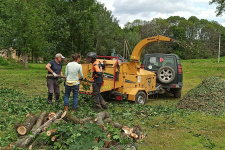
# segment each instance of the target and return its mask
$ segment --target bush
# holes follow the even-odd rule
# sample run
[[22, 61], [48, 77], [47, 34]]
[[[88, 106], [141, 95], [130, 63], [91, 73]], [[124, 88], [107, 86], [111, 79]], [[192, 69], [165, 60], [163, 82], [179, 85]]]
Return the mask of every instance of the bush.
[[9, 64], [9, 62], [7, 61], [8, 60], [2, 57], [0, 57], [0, 66], [8, 66]]

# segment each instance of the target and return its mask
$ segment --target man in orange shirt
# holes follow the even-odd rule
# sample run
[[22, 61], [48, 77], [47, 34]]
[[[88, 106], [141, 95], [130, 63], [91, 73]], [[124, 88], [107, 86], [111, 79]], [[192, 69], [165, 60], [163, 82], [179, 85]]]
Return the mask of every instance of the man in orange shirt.
[[87, 55], [87, 61], [91, 63], [92, 63], [92, 67], [93, 75], [92, 77], [94, 81], [92, 84], [92, 88], [93, 90], [92, 94], [94, 102], [96, 108], [99, 109], [103, 108], [106, 109], [108, 108], [107, 104], [104, 100], [100, 93], [100, 90], [103, 82], [103, 78], [102, 67], [104, 67], [104, 64], [102, 64], [96, 60], [97, 58], [97, 54], [94, 52], [89, 52]]

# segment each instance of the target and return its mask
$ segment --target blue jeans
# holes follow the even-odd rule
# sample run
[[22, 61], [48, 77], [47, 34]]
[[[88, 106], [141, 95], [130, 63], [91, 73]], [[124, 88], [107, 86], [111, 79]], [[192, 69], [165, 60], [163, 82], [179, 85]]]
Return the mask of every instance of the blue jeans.
[[73, 90], [73, 108], [76, 109], [77, 107], [78, 100], [78, 96], [79, 86], [80, 84], [72, 86], [65, 85], [65, 93], [64, 102], [64, 106], [69, 106], [69, 99], [71, 91]]

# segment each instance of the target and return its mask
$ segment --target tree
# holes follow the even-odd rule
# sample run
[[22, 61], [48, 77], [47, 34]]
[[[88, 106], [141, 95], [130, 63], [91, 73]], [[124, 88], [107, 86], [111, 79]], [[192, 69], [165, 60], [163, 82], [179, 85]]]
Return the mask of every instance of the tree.
[[94, 15], [96, 19], [96, 27], [94, 30], [94, 36], [95, 34], [94, 40], [95, 52], [96, 50], [97, 54], [104, 55], [111, 55], [113, 49], [117, 49], [116, 50], [117, 53], [121, 53], [121, 49], [123, 45], [123, 41], [122, 32], [118, 24], [118, 20], [113, 16], [111, 11], [108, 11], [104, 5], [97, 3], [95, 7]]
[[11, 0], [7, 0], [2, 2], [1, 7], [2, 8], [1, 13], [2, 13], [4, 17], [4, 21], [3, 28], [0, 30], [4, 32], [6, 36], [2, 41], [3, 46], [7, 48], [11, 46], [17, 49], [22, 51], [24, 55], [24, 59], [25, 69], [29, 68], [28, 67], [27, 65], [28, 61], [27, 60], [29, 52], [32, 50], [37, 52], [42, 49], [45, 45], [46, 44], [43, 27], [44, 23], [43, 20], [44, 14], [41, 13], [44, 5], [42, 5], [44, 1], [41, 2], [37, 0], [27, 1], [29, 0], [21, 0], [17, 1]]
[[210, 5], [214, 3], [217, 4], [216, 10], [217, 16], [223, 15], [222, 14], [225, 10], [225, 0], [211, 0], [209, 4], [210, 4]]

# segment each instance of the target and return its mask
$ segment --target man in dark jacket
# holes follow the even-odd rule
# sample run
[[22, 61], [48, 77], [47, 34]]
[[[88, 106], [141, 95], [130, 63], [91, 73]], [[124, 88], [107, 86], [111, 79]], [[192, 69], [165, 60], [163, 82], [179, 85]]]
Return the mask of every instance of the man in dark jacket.
[[47, 77], [48, 96], [47, 101], [48, 104], [52, 104], [52, 101], [53, 93], [55, 93], [55, 102], [58, 102], [60, 95], [60, 88], [58, 84], [58, 79], [57, 75], [59, 75], [63, 76], [62, 69], [62, 65], [61, 60], [65, 58], [61, 53], [59, 53], [55, 55], [55, 59], [51, 61], [46, 65], [46, 69], [48, 70], [48, 74], [52, 74], [53, 75], [52, 77], [50, 76]]
[[96, 108], [99, 109], [103, 108], [106, 109], [108, 108], [107, 104], [104, 100], [100, 93], [100, 91], [103, 81], [103, 73], [102, 71], [104, 64], [102, 64], [98, 61], [96, 60], [97, 58], [97, 54], [94, 52], [89, 52], [87, 55], [87, 61], [91, 63], [92, 63], [92, 65], [93, 69], [92, 67], [93, 74], [92, 78], [93, 78], [92, 88], [93, 90], [92, 94], [94, 102]]

